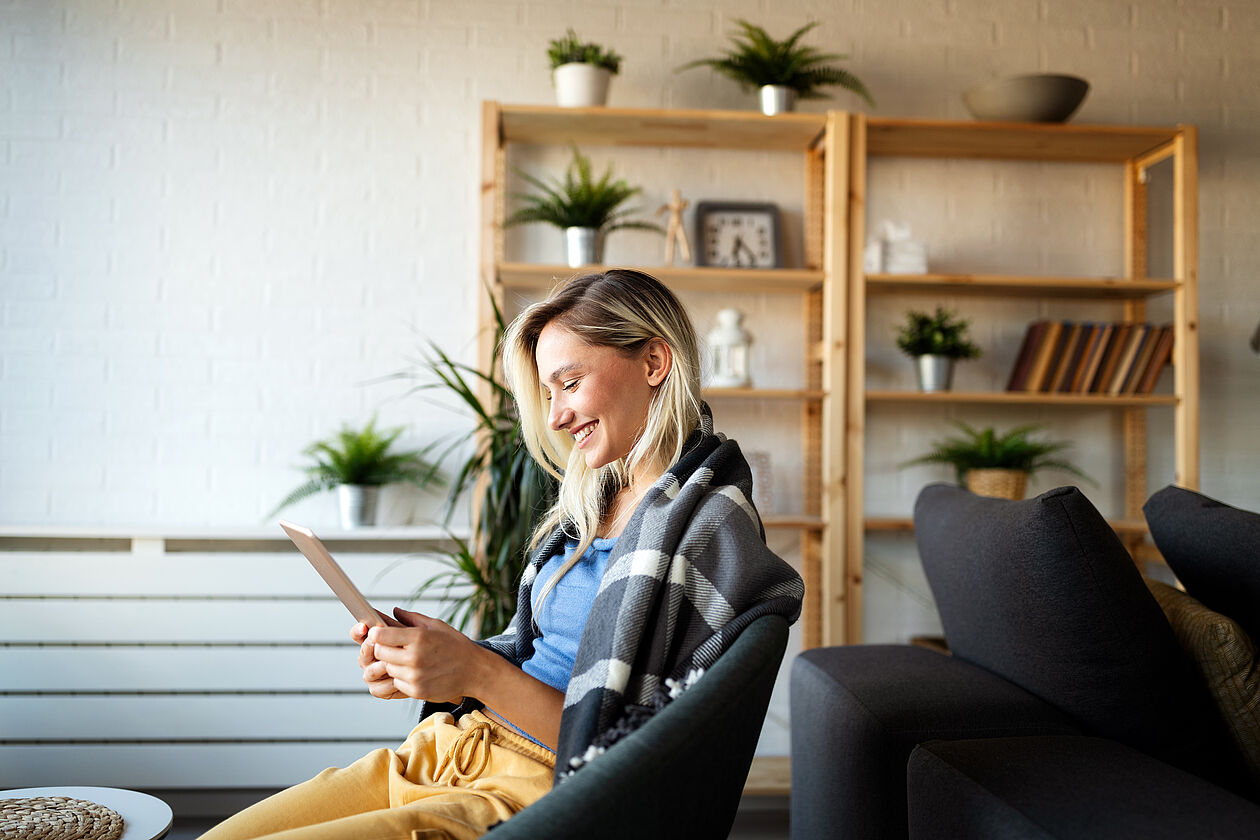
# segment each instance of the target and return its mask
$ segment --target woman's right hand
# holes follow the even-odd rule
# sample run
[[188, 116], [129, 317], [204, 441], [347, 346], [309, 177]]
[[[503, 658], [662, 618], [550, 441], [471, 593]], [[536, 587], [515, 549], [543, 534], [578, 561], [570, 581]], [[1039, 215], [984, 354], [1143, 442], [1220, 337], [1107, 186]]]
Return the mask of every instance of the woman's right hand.
[[[400, 699], [408, 696], [398, 690], [393, 680], [386, 671], [386, 664], [376, 659], [374, 652], [375, 645], [367, 641], [369, 627], [361, 622], [351, 628], [351, 637], [360, 647], [358, 658], [358, 663], [363, 672], [363, 680], [372, 696], [382, 699]], [[381, 616], [393, 626], [403, 626], [398, 621], [378, 611]]]

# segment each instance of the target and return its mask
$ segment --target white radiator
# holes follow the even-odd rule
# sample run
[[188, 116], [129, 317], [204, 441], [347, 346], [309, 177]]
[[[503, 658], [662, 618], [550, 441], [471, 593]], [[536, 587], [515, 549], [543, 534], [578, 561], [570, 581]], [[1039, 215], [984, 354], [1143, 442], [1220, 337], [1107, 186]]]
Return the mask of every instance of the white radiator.
[[[153, 789], [276, 788], [299, 782], [330, 766], [347, 764], [372, 748], [399, 744], [415, 723], [418, 705], [409, 701], [380, 701], [366, 694], [348, 631], [354, 620], [282, 534], [144, 536], [15, 532], [0, 532], [0, 788], [52, 785], [98, 785]], [[438, 531], [408, 528], [331, 539], [329, 548], [373, 603], [383, 609], [406, 602], [413, 587], [439, 569], [431, 552], [446, 542]], [[433, 601], [412, 608], [437, 612]]]

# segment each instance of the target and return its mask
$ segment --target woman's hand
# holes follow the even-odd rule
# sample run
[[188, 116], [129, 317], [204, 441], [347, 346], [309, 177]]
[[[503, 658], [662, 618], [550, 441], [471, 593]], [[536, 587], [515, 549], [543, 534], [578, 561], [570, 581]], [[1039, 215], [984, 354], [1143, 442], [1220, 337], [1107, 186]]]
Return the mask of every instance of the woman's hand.
[[[374, 649], [375, 645], [367, 640], [369, 628], [365, 623], [357, 623], [351, 630], [351, 638], [360, 645], [358, 660], [359, 667], [363, 670], [363, 680], [367, 685], [370, 694], [381, 699], [400, 699], [408, 697], [397, 690], [391, 677], [386, 673], [384, 664], [376, 660]], [[395, 622], [399, 626], [405, 626]]]
[[350, 635], [361, 645], [358, 661], [371, 694], [382, 699], [411, 698], [434, 701], [451, 701], [472, 693], [475, 669], [483, 651], [464, 635], [444, 622], [396, 607], [394, 626], [368, 628], [362, 624], [355, 625]]
[[512, 662], [480, 646], [444, 622], [395, 607], [391, 626], [370, 628], [361, 623], [354, 626], [350, 635], [360, 644], [359, 663], [371, 695], [384, 699], [407, 698], [454, 702], [469, 694], [554, 749], [557, 743], [563, 707], [564, 693], [529, 675]]

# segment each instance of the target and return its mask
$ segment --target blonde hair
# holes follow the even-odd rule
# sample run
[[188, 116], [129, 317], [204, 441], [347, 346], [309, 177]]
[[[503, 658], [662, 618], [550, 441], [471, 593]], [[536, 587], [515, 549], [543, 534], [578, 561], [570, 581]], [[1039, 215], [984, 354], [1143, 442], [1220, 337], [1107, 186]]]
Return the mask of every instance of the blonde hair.
[[[699, 349], [694, 327], [680, 302], [668, 288], [646, 273], [625, 269], [577, 275], [553, 290], [546, 300], [530, 305], [510, 324], [503, 337], [502, 352], [507, 384], [516, 402], [526, 445], [534, 460], [561, 481], [557, 502], [544, 516], [530, 541], [532, 549], [557, 527], [576, 528], [577, 549], [544, 589], [542, 598], [585, 552], [595, 537], [607, 501], [618, 490], [628, 485], [641, 466], [672, 464], [681, 457], [688, 435], [700, 425], [701, 411]], [[629, 355], [639, 353], [654, 339], [661, 339], [671, 351], [672, 365], [664, 380], [655, 388], [641, 433], [626, 457], [594, 470], [589, 468], [570, 434], [554, 431], [548, 427], [548, 407], [536, 362], [537, 339], [545, 327], [553, 323], [571, 332], [590, 345], [611, 347]]]

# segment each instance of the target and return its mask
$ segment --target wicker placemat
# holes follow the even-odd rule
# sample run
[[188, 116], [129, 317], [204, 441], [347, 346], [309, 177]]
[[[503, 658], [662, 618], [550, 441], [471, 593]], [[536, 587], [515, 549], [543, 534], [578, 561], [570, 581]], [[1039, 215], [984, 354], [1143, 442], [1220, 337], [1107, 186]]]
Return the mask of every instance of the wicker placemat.
[[0, 800], [0, 837], [4, 840], [118, 840], [123, 833], [124, 821], [118, 813], [94, 802], [66, 797], [53, 796]]

